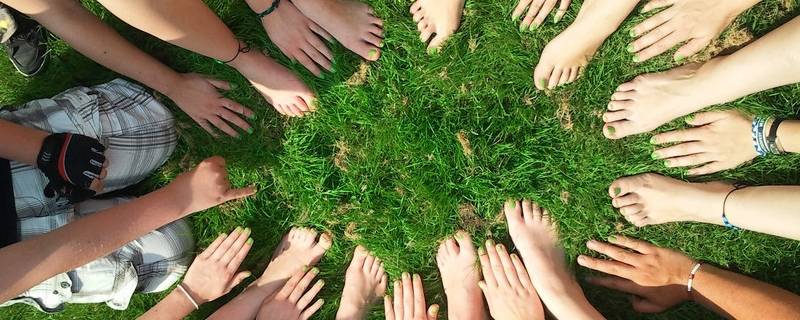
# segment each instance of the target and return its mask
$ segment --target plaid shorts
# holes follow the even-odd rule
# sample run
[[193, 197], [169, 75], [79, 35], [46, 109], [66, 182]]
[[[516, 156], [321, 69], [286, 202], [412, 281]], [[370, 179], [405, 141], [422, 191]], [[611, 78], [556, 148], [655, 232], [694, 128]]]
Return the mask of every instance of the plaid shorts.
[[[107, 147], [105, 154], [109, 162], [107, 178], [103, 179], [105, 192], [121, 189], [143, 180], [166, 161], [174, 149], [177, 142], [174, 120], [170, 112], [143, 88], [126, 81], [118, 79], [92, 88], [81, 87], [70, 89], [52, 98], [33, 101], [18, 108], [0, 110], [0, 118], [26, 126], [57, 133], [68, 132], [81, 134], [97, 139]], [[182, 220], [167, 225], [123, 246], [115, 252], [76, 269], [54, 276], [5, 304], [26, 303], [46, 312], [56, 312], [62, 310], [65, 303], [93, 303], [104, 302], [113, 309], [126, 309], [133, 292], [155, 292], [167, 289], [182, 276], [191, 260], [193, 240], [189, 226]], [[81, 217], [113, 206], [129, 199], [91, 200], [70, 206], [66, 199], [46, 198], [42, 191], [48, 180], [38, 169], [11, 160], [12, 179], [19, 232], [22, 240], [51, 231]]]

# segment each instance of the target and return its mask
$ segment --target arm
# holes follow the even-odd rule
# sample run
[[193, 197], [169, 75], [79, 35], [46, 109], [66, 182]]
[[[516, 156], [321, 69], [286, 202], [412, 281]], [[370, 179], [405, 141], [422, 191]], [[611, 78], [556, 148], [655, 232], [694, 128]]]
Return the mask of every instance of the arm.
[[252, 319], [256, 317], [263, 303], [275, 293], [276, 289], [280, 289], [280, 287], [266, 290], [254, 283], [243, 292], [231, 301], [223, 306], [215, 312], [208, 318], [209, 320], [218, 319]]
[[195, 309], [194, 307], [188, 299], [180, 290], [176, 288], [171, 291], [168, 295], [155, 306], [150, 309], [144, 314], [137, 319], [142, 320], [163, 320], [172, 319], [177, 320], [182, 319], [192, 313]]
[[[224, 159], [217, 157], [204, 160], [197, 168], [180, 176], [166, 187], [135, 200], [78, 220], [48, 233], [0, 249], [0, 260], [5, 262], [0, 268], [0, 302], [4, 302], [33, 286], [59, 273], [65, 272], [108, 254], [127, 243], [157, 228], [194, 212], [201, 211], [227, 201], [248, 196], [255, 192], [252, 188], [238, 189], [231, 189], [224, 166]], [[98, 233], [102, 233], [104, 237], [98, 237]]]
[[0, 143], [0, 158], [3, 158], [20, 162], [36, 167], [38, 155], [44, 140], [50, 133], [39, 130], [22, 126], [9, 121], [0, 119], [0, 139], [2, 139], [2, 143]]

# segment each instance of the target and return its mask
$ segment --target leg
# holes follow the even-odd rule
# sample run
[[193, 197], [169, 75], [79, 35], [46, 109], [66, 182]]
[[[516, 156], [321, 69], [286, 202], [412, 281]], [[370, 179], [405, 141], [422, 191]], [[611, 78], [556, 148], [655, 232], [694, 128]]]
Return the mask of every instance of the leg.
[[180, 0], [172, 1], [140, 0], [122, 1], [102, 0], [101, 3], [118, 17], [135, 27], [168, 42], [209, 57], [222, 61], [228, 61], [236, 57], [236, 59], [228, 64], [235, 68], [251, 82], [278, 111], [284, 114], [299, 116], [313, 109], [312, 102], [314, 98], [309, 88], [298, 78], [287, 69], [265, 56], [258, 50], [251, 50], [247, 53], [237, 54], [240, 44], [228, 27], [200, 0]]
[[601, 319], [602, 315], [588, 302], [581, 288], [567, 267], [563, 250], [558, 243], [557, 231], [548, 212], [529, 200], [517, 201], [512, 200], [505, 203], [504, 211], [512, 240], [519, 251], [535, 288], [547, 308], [559, 319]]
[[429, 53], [433, 53], [440, 48], [449, 37], [458, 29], [462, 17], [462, 13], [464, 5], [464, 0], [449, 0], [445, 1], [431, 0], [417, 0], [410, 8], [411, 13], [420, 33], [420, 40], [427, 44]]
[[[139, 182], [148, 176], [166, 161], [177, 143], [177, 137], [172, 116], [166, 108], [140, 87], [122, 80], [116, 80], [91, 88], [80, 87], [66, 91], [52, 98], [33, 101], [14, 110], [0, 112], [0, 118], [48, 132], [69, 132], [82, 134], [99, 140], [107, 147], [106, 156], [109, 162], [108, 174], [104, 181], [104, 192], [120, 189]], [[19, 218], [47, 216], [46, 212], [62, 212], [64, 205], [62, 200], [58, 204], [54, 198], [46, 198], [41, 191], [48, 181], [39, 170], [27, 165], [12, 162], [12, 168], [16, 207]]]
[[475, 263], [478, 258], [477, 252], [469, 234], [464, 231], [459, 231], [454, 238], [449, 238], [440, 244], [436, 258], [448, 302], [448, 318], [453, 320], [466, 319], [487, 319], [483, 294], [478, 286], [481, 276], [480, 272], [476, 267]]
[[347, 270], [345, 283], [339, 308], [336, 317], [337, 320], [355, 320], [364, 319], [370, 306], [381, 299], [385, 294], [387, 283], [387, 276], [384, 270], [383, 264], [380, 259], [376, 257], [362, 246], [358, 246], [355, 250], [353, 258], [350, 265]]
[[719, 57], [702, 64], [692, 64], [664, 72], [644, 75], [618, 87], [608, 106], [609, 111], [604, 116], [605, 125], [604, 134], [611, 139], [617, 139], [632, 135], [651, 131], [674, 119], [694, 112], [706, 107], [731, 101], [750, 94], [800, 81], [800, 18], [795, 18], [784, 25], [744, 48], [729, 56]]
[[587, 0], [583, 4], [575, 21], [563, 32], [546, 46], [534, 71], [534, 77], [535, 85], [539, 90], [552, 89], [557, 86], [572, 82], [580, 76], [591, 58], [607, 37], [613, 33], [636, 6], [639, 0], [621, 0], [615, 1]]

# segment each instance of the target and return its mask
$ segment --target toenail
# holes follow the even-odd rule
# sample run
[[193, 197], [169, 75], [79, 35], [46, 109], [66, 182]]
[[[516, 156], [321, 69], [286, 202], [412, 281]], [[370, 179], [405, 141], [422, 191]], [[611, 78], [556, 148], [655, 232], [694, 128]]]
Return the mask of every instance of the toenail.
[[527, 28], [524, 24], [521, 24], [519, 28], [520, 33], [521, 32], [524, 32]]
[[372, 49], [368, 52], [368, 56], [371, 58], [369, 59], [373, 59], [377, 57], [378, 51], [377, 49]]
[[670, 166], [670, 161], [666, 160], [665, 159], [664, 164], [667, 168], [668, 167]]
[[621, 188], [617, 187], [614, 188], [615, 195], [618, 195], [616, 196], [620, 195], [621, 191]]
[[512, 17], [512, 21], [517, 21], [519, 19], [520, 15], [513, 15]]
[[626, 49], [628, 52], [632, 53], [634, 52], [634, 48], [633, 44], [628, 44], [626, 48]]
[[530, 25], [529, 31], [534, 31], [538, 26], [538, 25], [534, 23]]
[[683, 61], [686, 58], [681, 55], [676, 55], [675, 57], [675, 61], [679, 63]]
[[609, 236], [608, 239], [609, 242], [613, 242], [617, 240], [616, 236]]
[[634, 29], [630, 29], [629, 32], [629, 36], [632, 37], [636, 37], [636, 31]]
[[256, 114], [254, 113], [250, 115], [247, 117], [251, 120], [257, 119], [256, 118]]
[[614, 135], [616, 131], [616, 129], [612, 126], [608, 126], [607, 128], [607, 132], [612, 135]]
[[634, 55], [632, 59], [632, 60], [634, 63], [638, 63], [639, 61], [639, 57], [636, 55]]
[[382, 41], [380, 42], [379, 42], [378, 46], [379, 48], [383, 48], [384, 46], [384, 42]]

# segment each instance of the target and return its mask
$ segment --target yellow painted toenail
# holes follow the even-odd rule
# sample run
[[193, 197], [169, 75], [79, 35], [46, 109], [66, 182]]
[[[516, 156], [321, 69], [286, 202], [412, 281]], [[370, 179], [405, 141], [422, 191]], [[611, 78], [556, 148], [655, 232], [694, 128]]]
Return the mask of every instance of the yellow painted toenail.
[[319, 273], [319, 269], [315, 267], [311, 269], [311, 271], [313, 274], [317, 274]]
[[369, 58], [371, 59], [375, 59], [377, 57], [378, 51], [377, 49], [371, 49], [368, 53]]
[[478, 250], [479, 255], [485, 255], [485, 253], [486, 253], [484, 248], [483, 247], [479, 247]]
[[534, 31], [538, 26], [538, 25], [534, 23], [530, 25], [529, 31]]
[[522, 32], [523, 32], [528, 28], [523, 24], [522, 23], [519, 27], [519, 31]]
[[617, 240], [616, 236], [609, 236], [608, 239], [609, 242], [613, 242]]
[[650, 143], [653, 144], [657, 144], [657, 140], [655, 136], [653, 136], [652, 138], [651, 136]]
[[621, 188], [617, 187], [615, 187], [614, 190], [615, 195], [618, 195], [616, 196], [620, 195], [621, 192]]
[[237, 226], [234, 230], [233, 232], [241, 232], [242, 230], [242, 228]]
[[616, 130], [613, 126], [609, 126], [608, 128], [607, 126], [607, 130], [609, 134], [614, 135], [616, 131]]
[[634, 55], [632, 59], [632, 60], [634, 63], [638, 63], [639, 61], [639, 57], [636, 55]]
[[512, 17], [512, 21], [517, 21], [519, 19], [520, 15], [513, 15]]

